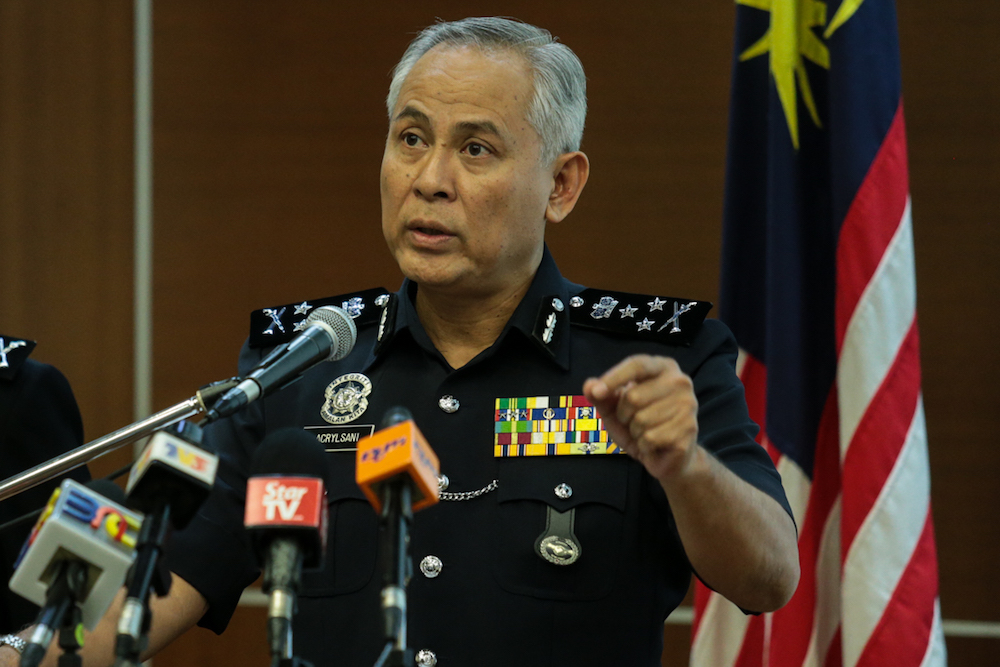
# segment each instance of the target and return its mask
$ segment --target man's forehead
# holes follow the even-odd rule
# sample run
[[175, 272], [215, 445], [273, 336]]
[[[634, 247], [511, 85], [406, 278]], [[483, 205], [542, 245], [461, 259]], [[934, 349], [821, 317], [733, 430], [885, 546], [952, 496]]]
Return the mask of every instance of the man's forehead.
[[429, 95], [440, 101], [445, 101], [453, 94], [459, 102], [463, 95], [473, 94], [483, 100], [494, 98], [494, 104], [524, 103], [524, 99], [532, 95], [532, 74], [529, 64], [522, 54], [509, 49], [484, 49], [472, 46], [438, 45], [430, 50], [417, 60], [403, 81], [397, 104], [408, 107], [407, 94]]

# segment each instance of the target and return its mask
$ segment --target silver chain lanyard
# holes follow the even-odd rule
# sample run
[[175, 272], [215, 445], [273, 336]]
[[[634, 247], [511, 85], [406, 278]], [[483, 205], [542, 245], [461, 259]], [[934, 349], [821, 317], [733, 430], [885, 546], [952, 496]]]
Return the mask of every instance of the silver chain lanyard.
[[439, 492], [439, 500], [446, 501], [465, 501], [474, 499], [493, 491], [498, 488], [498, 480], [494, 479], [491, 483], [478, 490], [469, 492]]

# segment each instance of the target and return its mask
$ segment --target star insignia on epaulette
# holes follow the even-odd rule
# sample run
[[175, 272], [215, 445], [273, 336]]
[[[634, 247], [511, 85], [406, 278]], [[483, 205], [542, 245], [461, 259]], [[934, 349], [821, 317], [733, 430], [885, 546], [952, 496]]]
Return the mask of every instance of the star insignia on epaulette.
[[380, 314], [379, 309], [365, 307], [389, 296], [385, 288], [376, 288], [363, 291], [319, 299], [308, 300], [260, 309], [251, 313], [251, 323], [249, 345], [253, 348], [265, 348], [288, 342], [306, 327], [307, 315], [317, 308], [328, 306], [335, 306], [346, 311], [358, 327], [376, 323]]
[[654, 297], [654, 300], [648, 303], [651, 312], [654, 311], [663, 311], [663, 306], [667, 304], [667, 301], [661, 301], [658, 297]]
[[[712, 306], [709, 302], [678, 298], [617, 292], [608, 290], [586, 289], [570, 298], [570, 320], [573, 325], [617, 334], [628, 337], [674, 345], [689, 345], [700, 329], [702, 323]], [[613, 308], [620, 314], [616, 317], [610, 317]], [[590, 313], [583, 307], [584, 303], [591, 307]]]

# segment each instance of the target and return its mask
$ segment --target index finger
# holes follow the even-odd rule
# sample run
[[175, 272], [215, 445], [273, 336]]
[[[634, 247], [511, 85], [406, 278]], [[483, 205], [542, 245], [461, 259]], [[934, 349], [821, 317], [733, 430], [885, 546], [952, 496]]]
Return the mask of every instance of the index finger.
[[633, 382], [638, 383], [657, 376], [669, 369], [679, 369], [676, 361], [668, 357], [648, 355], [633, 355], [623, 360], [604, 373], [592, 386], [592, 390], [595, 396], [602, 399], [628, 384]]

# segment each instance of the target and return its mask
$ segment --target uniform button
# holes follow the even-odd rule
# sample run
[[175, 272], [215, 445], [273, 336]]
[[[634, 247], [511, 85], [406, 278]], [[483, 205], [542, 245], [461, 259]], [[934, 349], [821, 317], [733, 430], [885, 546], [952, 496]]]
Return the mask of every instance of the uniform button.
[[437, 477], [438, 488], [439, 492], [446, 491], [450, 485], [450, 481], [447, 475], [442, 473]]
[[554, 309], [558, 312], [562, 312], [564, 309], [564, 305], [561, 299], [557, 298], [553, 298], [551, 304]]
[[421, 667], [435, 667], [437, 663], [436, 653], [426, 649], [420, 649], [415, 656], [416, 664]]
[[561, 499], [567, 499], [571, 497], [573, 493], [572, 488], [568, 484], [562, 483], [555, 487], [554, 492], [557, 497]]
[[450, 395], [444, 395], [439, 400], [439, 407], [445, 412], [449, 414], [457, 412], [460, 406], [459, 400]]
[[441, 572], [443, 568], [443, 563], [438, 557], [431, 555], [422, 558], [419, 566], [422, 573], [428, 578], [436, 578]]
[[570, 301], [572, 307], [578, 308], [584, 305], [584, 299], [578, 296], [573, 296]]

